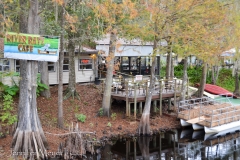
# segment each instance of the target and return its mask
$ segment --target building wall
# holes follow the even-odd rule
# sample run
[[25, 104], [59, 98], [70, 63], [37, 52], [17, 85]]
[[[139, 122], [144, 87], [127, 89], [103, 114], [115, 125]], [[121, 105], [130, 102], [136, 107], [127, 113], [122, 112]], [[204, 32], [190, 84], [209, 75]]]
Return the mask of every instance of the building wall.
[[[84, 58], [89, 59], [93, 57], [87, 56], [81, 56], [75, 58], [75, 65], [76, 79], [76, 83], [85, 82], [95, 81], [95, 77], [94, 73], [96, 73], [95, 71], [97, 68], [96, 64], [97, 64], [96, 58], [93, 58], [92, 70], [80, 70], [79, 67], [79, 58]], [[55, 70], [53, 71], [49, 71], [49, 84], [51, 85], [58, 84], [59, 82], [58, 76], [59, 72], [58, 63], [59, 62], [54, 63]], [[4, 84], [12, 86], [14, 84], [14, 80], [16, 84], [19, 84], [19, 76], [12, 76], [10, 77], [1, 77], [0, 81], [1, 80]], [[9, 70], [15, 72], [15, 60], [11, 59], [9, 59]], [[68, 71], [64, 71], [63, 74], [63, 83], [66, 84], [68, 83], [69, 77], [69, 73]]]

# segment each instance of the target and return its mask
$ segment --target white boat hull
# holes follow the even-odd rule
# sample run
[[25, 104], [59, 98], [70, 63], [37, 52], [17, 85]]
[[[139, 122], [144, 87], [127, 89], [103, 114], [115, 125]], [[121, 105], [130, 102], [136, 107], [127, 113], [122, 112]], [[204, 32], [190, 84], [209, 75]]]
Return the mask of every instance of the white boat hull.
[[195, 124], [192, 124], [193, 131], [194, 130], [199, 130], [204, 129], [204, 126], [194, 123]]
[[226, 124], [214, 127], [208, 127], [204, 126], [205, 133], [216, 133], [226, 130], [233, 128], [238, 127], [240, 126], [240, 122], [238, 121], [234, 121], [236, 122], [233, 122]]
[[207, 133], [209, 134], [206, 133], [204, 137], [204, 140], [208, 140], [215, 139], [218, 137], [220, 137], [224, 136], [228, 134], [237, 133], [235, 132], [240, 131], [240, 127], [238, 127], [240, 126], [236, 127], [226, 130], [222, 131], [218, 133]]
[[189, 123], [182, 119], [180, 119], [181, 126], [185, 127], [190, 126], [193, 124]]

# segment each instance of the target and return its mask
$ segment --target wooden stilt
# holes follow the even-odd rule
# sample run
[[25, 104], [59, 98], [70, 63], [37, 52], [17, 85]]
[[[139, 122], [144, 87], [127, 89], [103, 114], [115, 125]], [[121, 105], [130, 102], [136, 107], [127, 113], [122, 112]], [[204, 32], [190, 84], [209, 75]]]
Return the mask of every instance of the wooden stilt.
[[140, 114], [142, 114], [142, 103], [144, 102], [139, 102], [139, 106]]
[[171, 108], [171, 98], [168, 98], [168, 110], [172, 109]]
[[162, 80], [160, 80], [159, 83], [159, 99], [160, 103], [159, 108], [159, 113], [161, 117], [162, 115]]
[[157, 102], [155, 99], [153, 102], [154, 111], [156, 114], [156, 110]]
[[137, 103], [137, 94], [136, 96], [137, 90], [137, 86], [135, 82], [134, 85], [134, 117], [136, 121], [136, 117]]
[[178, 79], [174, 79], [174, 107], [176, 107], [177, 106], [176, 101], [177, 87], [176, 89], [177, 85], [176, 83], [178, 82], [176, 80]]
[[130, 114], [128, 112], [129, 108], [128, 110], [129, 105], [128, 98], [128, 83], [127, 82], [125, 83], [126, 89], [125, 88], [126, 96], [126, 116], [130, 116]]

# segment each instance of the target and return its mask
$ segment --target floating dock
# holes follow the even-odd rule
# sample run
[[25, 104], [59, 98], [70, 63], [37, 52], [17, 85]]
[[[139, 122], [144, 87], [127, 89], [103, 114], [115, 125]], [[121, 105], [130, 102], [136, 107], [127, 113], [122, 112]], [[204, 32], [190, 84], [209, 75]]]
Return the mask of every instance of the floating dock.
[[238, 127], [240, 126], [240, 104], [238, 105], [233, 105], [229, 100], [229, 98], [225, 98], [213, 99], [205, 97], [204, 98], [192, 99], [184, 101], [180, 101], [179, 103], [178, 114], [178, 118], [180, 118], [182, 127], [183, 126], [192, 126], [194, 130], [204, 129], [205, 133], [216, 133], [233, 128]]

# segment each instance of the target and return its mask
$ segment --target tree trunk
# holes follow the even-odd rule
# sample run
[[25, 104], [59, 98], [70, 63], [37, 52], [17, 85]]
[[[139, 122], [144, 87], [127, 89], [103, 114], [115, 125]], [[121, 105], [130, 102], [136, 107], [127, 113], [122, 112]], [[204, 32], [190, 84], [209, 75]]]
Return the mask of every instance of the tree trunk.
[[171, 67], [172, 55], [171, 51], [172, 53], [171, 47], [172, 43], [168, 41], [168, 49], [169, 47], [168, 51], [166, 63], [166, 79], [170, 79], [171, 73]]
[[[173, 79], [174, 77], [174, 65], [173, 61], [174, 63], [173, 58], [171, 55], [171, 66], [170, 75], [170, 79]], [[172, 53], [171, 54], [172, 56]]]
[[138, 130], [139, 134], [143, 134], [144, 135], [146, 134], [150, 134], [150, 120], [149, 122], [150, 116], [151, 103], [152, 97], [152, 93], [154, 92], [155, 78], [155, 69], [157, 61], [156, 60], [156, 53], [157, 45], [157, 41], [155, 38], [154, 42], [153, 51], [152, 64], [150, 78], [150, 85], [147, 93], [146, 100], [143, 112], [139, 126]]
[[[20, 76], [21, 77], [20, 82], [19, 107], [18, 110], [18, 119], [17, 128], [14, 134], [12, 144], [13, 152], [24, 152], [24, 158], [29, 159], [34, 159], [35, 156], [37, 159], [43, 158], [43, 159], [47, 157], [46, 146], [47, 146], [47, 142], [40, 122], [37, 111], [36, 90], [37, 86], [37, 82], [38, 62], [34, 61], [20, 60], [20, 69], [21, 67]], [[38, 7], [38, 0], [31, 0], [29, 6], [30, 6], [28, 16], [25, 17], [20, 15], [20, 20], [19, 18], [20, 26], [20, 32], [24, 33], [39, 34]], [[21, 8], [27, 8], [26, 1], [22, 1], [20, 0], [20, 4]], [[27, 27], [23, 24], [28, 20], [28, 25]], [[36, 156], [34, 154], [30, 154], [31, 152], [35, 152]]]
[[107, 73], [106, 78], [104, 91], [102, 103], [103, 113], [104, 115], [109, 117], [110, 113], [110, 109], [111, 93], [112, 80], [114, 67], [114, 64], [115, 50], [117, 37], [116, 39], [116, 33], [111, 32], [110, 39], [109, 50], [109, 54], [107, 58]]
[[23, 0], [19, 0], [20, 7], [19, 20], [20, 20], [19, 23], [19, 31], [23, 33], [27, 33], [28, 31], [28, 7], [27, 9], [28, 4], [26, 3], [29, 1]]
[[[22, 152], [26, 153], [25, 159], [29, 156], [32, 160], [34, 155], [31, 155], [30, 152], [37, 152], [37, 158], [41, 157], [42, 158], [47, 157], [45, 146], [47, 146], [46, 138], [45, 138], [43, 130], [38, 116], [37, 110], [36, 91], [37, 85], [37, 81], [38, 61], [26, 61], [22, 60], [20, 64], [21, 71], [20, 72], [20, 78], [21, 76], [20, 85], [19, 105], [18, 114], [18, 122], [16, 131], [14, 135], [12, 144], [13, 148], [13, 152]], [[43, 152], [38, 152], [41, 150]]]
[[188, 57], [185, 57], [184, 60], [183, 76], [183, 79], [181, 91], [181, 101], [185, 100], [186, 94], [186, 90], [188, 86], [187, 85], [187, 81], [188, 77], [187, 72], [188, 61]]
[[64, 92], [64, 99], [69, 99], [67, 98], [72, 97], [74, 100], [74, 97], [77, 97], [80, 101], [80, 98], [77, 92], [76, 91], [76, 83], [75, 66], [75, 45], [73, 39], [73, 37], [72, 32], [71, 34], [69, 30], [68, 37], [69, 35], [68, 40], [68, 46], [69, 62], [69, 78], [68, 87]]
[[217, 66], [213, 66], [212, 69], [212, 84], [215, 85], [216, 85], [216, 82], [218, 78], [219, 74], [219, 67]]
[[41, 83], [42, 83], [48, 86], [48, 89], [43, 89], [45, 90], [40, 93], [41, 95], [42, 96], [48, 98], [50, 98], [51, 95], [49, 85], [49, 79], [48, 66], [48, 62], [42, 61], [43, 62], [39, 62], [39, 67], [41, 68], [39, 68], [41, 75]]
[[172, 60], [171, 56], [172, 58], [171, 53], [169, 53], [167, 54], [166, 65], [166, 79], [170, 79], [171, 67], [171, 58]]
[[[63, 64], [64, 54], [64, 50], [63, 46], [64, 44], [63, 42], [64, 38], [63, 31], [61, 33], [60, 40], [60, 50], [58, 66], [59, 71], [59, 75], [58, 92], [58, 126], [59, 128], [63, 128], [64, 126], [63, 108]], [[62, 5], [61, 10], [61, 29], [63, 30], [64, 26], [64, 10]]]
[[203, 96], [203, 94], [206, 82], [207, 72], [207, 64], [205, 61], [202, 68], [202, 77], [201, 75], [200, 85], [198, 89], [197, 96], [200, 98], [204, 97]]
[[238, 68], [236, 68], [235, 71], [235, 89], [233, 93], [237, 96], [240, 96], [240, 92], [239, 83], [239, 77]]

